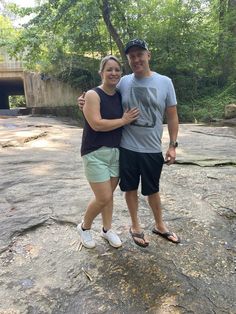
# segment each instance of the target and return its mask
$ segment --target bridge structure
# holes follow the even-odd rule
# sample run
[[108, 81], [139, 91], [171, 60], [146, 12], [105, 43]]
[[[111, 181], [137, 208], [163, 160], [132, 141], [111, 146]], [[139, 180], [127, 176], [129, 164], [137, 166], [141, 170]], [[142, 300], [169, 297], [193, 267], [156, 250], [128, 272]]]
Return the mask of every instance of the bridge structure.
[[25, 80], [23, 66], [23, 62], [15, 59], [10, 58], [6, 51], [4, 49], [0, 49], [0, 109], [9, 109], [9, 96], [14, 95], [25, 95]]
[[14, 95], [25, 95], [26, 107], [37, 113], [50, 113], [58, 115], [63, 111], [63, 115], [67, 115], [71, 116], [70, 112], [74, 112], [78, 96], [83, 91], [72, 87], [68, 84], [57, 80], [41, 73], [26, 71], [24, 68], [24, 63], [15, 59], [10, 58], [6, 51], [0, 47], [0, 109], [11, 109], [9, 105], [9, 96]]

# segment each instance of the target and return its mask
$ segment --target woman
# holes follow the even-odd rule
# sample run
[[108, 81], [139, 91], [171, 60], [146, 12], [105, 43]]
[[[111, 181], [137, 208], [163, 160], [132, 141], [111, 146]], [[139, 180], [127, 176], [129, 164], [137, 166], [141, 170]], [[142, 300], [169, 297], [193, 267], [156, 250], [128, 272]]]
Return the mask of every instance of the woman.
[[122, 244], [120, 238], [111, 228], [113, 205], [113, 193], [118, 183], [119, 177], [119, 146], [121, 138], [122, 126], [128, 124], [137, 119], [139, 113], [138, 109], [134, 108], [123, 113], [121, 103], [121, 96], [116, 90], [116, 86], [121, 77], [121, 65], [115, 56], [107, 56], [101, 61], [99, 73], [102, 79], [102, 84], [86, 93], [83, 111], [85, 119], [85, 123], [82, 140], [81, 153], [84, 165], [86, 177], [94, 194], [94, 197], [88, 205], [82, 223], [77, 226], [81, 239], [82, 244], [88, 248], [95, 248], [95, 243], [90, 230], [94, 219], [101, 212], [103, 221], [102, 236], [114, 247], [120, 247]]

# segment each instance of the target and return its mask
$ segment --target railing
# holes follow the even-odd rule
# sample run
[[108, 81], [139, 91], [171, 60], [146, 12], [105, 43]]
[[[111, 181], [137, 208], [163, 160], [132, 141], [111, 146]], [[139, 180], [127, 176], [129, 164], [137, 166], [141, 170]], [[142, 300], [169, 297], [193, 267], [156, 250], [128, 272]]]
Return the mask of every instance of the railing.
[[18, 70], [22, 70], [23, 68], [23, 63], [20, 61], [13, 60], [9, 61], [3, 61], [1, 62], [0, 60], [0, 70], [13, 70], [11, 71]]
[[7, 52], [2, 49], [0, 49], [0, 70], [13, 70], [11, 71], [18, 70], [22, 70], [23, 68], [23, 62], [19, 60], [13, 59], [15, 58], [10, 58], [10, 57], [7, 53]]
[[[17, 60], [9, 56], [5, 48], [3, 47], [4, 46], [0, 47], [0, 71], [7, 70], [7, 71], [22, 70], [23, 68], [23, 63], [21, 60]], [[9, 28], [4, 26], [0, 24], [0, 42], [5, 39], [9, 37], [9, 34], [16, 31], [21, 29], [14, 29], [11, 27]]]

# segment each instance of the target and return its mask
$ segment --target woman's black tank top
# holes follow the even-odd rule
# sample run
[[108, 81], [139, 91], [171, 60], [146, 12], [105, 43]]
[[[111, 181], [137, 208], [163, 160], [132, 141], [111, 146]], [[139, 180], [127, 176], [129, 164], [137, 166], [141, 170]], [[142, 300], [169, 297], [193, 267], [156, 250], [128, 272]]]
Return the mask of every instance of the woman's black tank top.
[[[103, 146], [110, 147], [119, 147], [121, 139], [122, 128], [118, 128], [114, 130], [105, 132], [97, 131], [93, 130], [85, 119], [85, 123], [83, 131], [82, 139], [81, 152], [81, 156], [85, 155], [89, 153], [98, 149]], [[121, 101], [121, 96], [118, 91], [112, 96], [107, 94], [101, 89], [98, 87], [94, 88], [100, 98], [100, 111], [102, 119], [118, 119], [122, 117], [123, 113]]]

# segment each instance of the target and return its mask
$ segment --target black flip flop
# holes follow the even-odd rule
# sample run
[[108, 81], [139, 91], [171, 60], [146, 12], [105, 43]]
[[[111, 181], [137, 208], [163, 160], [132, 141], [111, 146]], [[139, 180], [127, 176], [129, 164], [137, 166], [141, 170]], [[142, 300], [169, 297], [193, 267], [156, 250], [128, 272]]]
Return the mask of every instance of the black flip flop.
[[176, 236], [172, 233], [174, 232], [167, 231], [169, 232], [162, 233], [156, 229], [154, 228], [153, 227], [152, 232], [160, 236], [173, 243], [177, 244], [181, 242], [179, 237], [176, 234], [177, 240], [178, 241], [175, 241], [170, 238], [171, 236], [175, 237]]
[[[144, 232], [138, 233], [132, 232], [131, 227], [129, 231], [131, 235], [133, 240], [135, 243], [136, 244], [141, 247], [147, 247], [149, 244], [149, 242], [146, 242], [144, 238]], [[144, 240], [145, 243], [142, 243], [136, 240], [135, 238], [138, 238]]]

